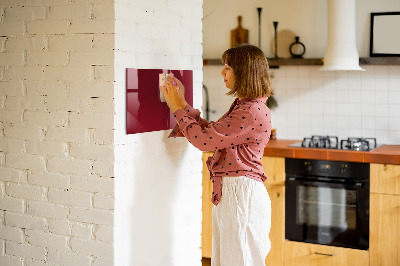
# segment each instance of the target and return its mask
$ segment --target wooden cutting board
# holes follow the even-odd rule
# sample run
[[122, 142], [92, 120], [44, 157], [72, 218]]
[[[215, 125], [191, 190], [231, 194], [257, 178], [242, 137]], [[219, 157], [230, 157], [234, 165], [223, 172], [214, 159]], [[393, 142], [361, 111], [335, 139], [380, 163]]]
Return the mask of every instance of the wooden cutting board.
[[236, 29], [232, 30], [231, 31], [231, 49], [239, 44], [248, 43], [249, 33], [249, 31], [241, 26], [242, 18], [241, 16], [238, 16], [238, 26]]

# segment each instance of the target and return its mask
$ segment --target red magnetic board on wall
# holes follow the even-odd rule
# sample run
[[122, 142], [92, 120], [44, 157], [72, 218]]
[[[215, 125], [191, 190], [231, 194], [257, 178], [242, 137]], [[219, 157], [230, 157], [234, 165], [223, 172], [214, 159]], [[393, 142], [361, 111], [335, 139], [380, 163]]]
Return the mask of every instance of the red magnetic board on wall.
[[126, 71], [126, 118], [127, 134], [131, 134], [148, 132], [172, 129], [176, 125], [176, 121], [167, 105], [163, 100], [163, 96], [159, 86], [161, 75], [172, 74], [181, 81], [185, 88], [185, 98], [188, 104], [193, 105], [193, 70], [179, 70], [157, 69], [143, 69], [127, 68]]

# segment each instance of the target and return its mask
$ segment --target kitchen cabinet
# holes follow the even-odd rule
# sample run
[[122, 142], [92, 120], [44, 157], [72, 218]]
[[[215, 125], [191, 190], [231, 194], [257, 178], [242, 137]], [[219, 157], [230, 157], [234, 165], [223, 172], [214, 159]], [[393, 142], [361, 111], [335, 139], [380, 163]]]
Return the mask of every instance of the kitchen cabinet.
[[362, 266], [369, 265], [369, 255], [368, 251], [353, 249], [338, 247], [321, 245], [298, 242], [290, 241], [286, 240], [284, 244], [285, 247], [284, 266], [314, 266], [318, 265], [329, 266], [345, 265], [358, 266]]
[[381, 265], [400, 265], [400, 184], [400, 165], [378, 164], [370, 164], [371, 174], [370, 173], [371, 184], [370, 207], [370, 266]]
[[[284, 173], [284, 157], [263, 157], [262, 161], [265, 173], [269, 177], [265, 183], [266, 187], [271, 200], [272, 210], [272, 216], [270, 238], [272, 246], [270, 251], [266, 259], [266, 265], [283, 265], [283, 261], [284, 225], [284, 182], [285, 178]], [[202, 206], [202, 210], [203, 214], [202, 219], [202, 257], [210, 258], [212, 254], [212, 205], [211, 201], [212, 189], [212, 184], [210, 181], [210, 176], [206, 164], [207, 158], [213, 154], [210, 152], [203, 152], [203, 183]]]
[[212, 183], [210, 180], [210, 175], [206, 163], [208, 157], [214, 154], [211, 152], [204, 152], [202, 156], [203, 166], [203, 179], [202, 184], [203, 188], [202, 197], [202, 233], [201, 237], [202, 247], [202, 257], [211, 258], [212, 252], [212, 207], [213, 205], [211, 201], [212, 191]]
[[283, 258], [285, 227], [285, 189], [284, 185], [285, 183], [285, 159], [282, 157], [270, 157], [264, 156], [262, 159], [263, 168], [268, 178], [264, 183], [267, 189], [271, 202], [271, 228], [269, 236], [271, 243], [271, 249], [266, 258], [266, 266], [279, 265], [283, 265]]

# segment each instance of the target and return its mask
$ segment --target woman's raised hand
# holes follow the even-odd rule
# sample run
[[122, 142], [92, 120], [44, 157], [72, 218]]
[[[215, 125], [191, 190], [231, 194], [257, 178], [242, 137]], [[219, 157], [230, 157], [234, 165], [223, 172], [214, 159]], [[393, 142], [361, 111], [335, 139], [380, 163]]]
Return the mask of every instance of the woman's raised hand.
[[165, 81], [164, 86], [160, 88], [164, 94], [165, 99], [168, 106], [171, 110], [173, 112], [174, 112], [179, 109], [184, 109], [186, 106], [186, 101], [184, 97], [184, 91], [185, 89], [183, 85], [178, 79], [174, 77], [168, 76], [167, 80]]

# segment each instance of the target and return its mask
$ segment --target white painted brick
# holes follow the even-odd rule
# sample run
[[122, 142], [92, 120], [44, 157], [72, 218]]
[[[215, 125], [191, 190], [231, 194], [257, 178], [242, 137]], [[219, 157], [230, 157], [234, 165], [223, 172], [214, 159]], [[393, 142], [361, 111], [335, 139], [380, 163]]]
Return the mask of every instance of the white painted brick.
[[43, 80], [44, 74], [43, 68], [39, 67], [34, 67], [26, 66], [20, 67], [22, 66], [15, 66], [10, 68], [6, 68], [4, 72], [4, 78], [6, 81], [15, 80], [39, 81]]
[[26, 65], [29, 66], [64, 66], [68, 64], [68, 55], [67, 51], [28, 51], [26, 57]]
[[80, 110], [81, 112], [90, 113], [113, 113], [114, 111], [114, 100], [111, 98], [102, 98], [92, 97], [90, 98], [81, 98], [80, 101]]
[[6, 127], [4, 128], [4, 132], [5, 136], [11, 138], [11, 139], [28, 140], [41, 140], [43, 137], [43, 131], [40, 127], [34, 126], [9, 126], [11, 127]]
[[79, 97], [109, 97], [109, 98], [113, 97], [114, 93], [114, 86], [112, 82], [95, 82], [97, 81], [89, 82], [80, 82], [72, 81], [69, 86], [70, 92], [70, 96]]
[[72, 224], [72, 236], [78, 237], [80, 238], [84, 238], [88, 239], [92, 237], [92, 226], [91, 224], [87, 224], [77, 222]]
[[107, 19], [114, 20], [115, 15], [114, 4], [115, 3], [109, 2], [111, 3], [98, 4], [94, 4], [93, 7], [93, 19]]
[[93, 197], [93, 207], [96, 208], [101, 209], [114, 210], [114, 197], [112, 196], [97, 194], [96, 193]]
[[5, 52], [5, 42], [7, 39], [7, 37], [0, 37], [0, 51], [1, 53]]
[[49, 159], [47, 165], [49, 173], [50, 172], [69, 174], [86, 175], [90, 175], [92, 167], [92, 162], [88, 160], [68, 159], [60, 159], [56, 158], [54, 159]]
[[46, 248], [58, 250], [65, 250], [69, 247], [67, 245], [68, 237], [49, 233], [41, 232], [43, 231], [29, 230], [25, 230], [26, 238], [26, 242], [34, 246], [44, 247]]
[[103, 145], [113, 145], [114, 143], [114, 130], [106, 129], [90, 129], [90, 137], [91, 143]]
[[45, 98], [42, 96], [17, 96], [15, 97], [11, 96], [7, 96], [7, 98], [5, 102], [5, 106], [7, 110], [37, 110], [44, 111], [46, 110], [45, 103]]
[[113, 129], [113, 113], [107, 113], [85, 114], [77, 114], [71, 113], [70, 116], [70, 126], [76, 128], [94, 128], [109, 129]]
[[48, 262], [51, 264], [56, 263], [54, 264], [61, 265], [65, 265], [84, 266], [91, 266], [91, 257], [87, 255], [79, 254], [80, 252], [76, 253], [59, 251], [49, 249], [48, 254]]
[[92, 70], [90, 66], [72, 66], [58, 67], [54, 66], [54, 67], [49, 66], [44, 68], [44, 76], [46, 80], [55, 81], [68, 81], [72, 79], [72, 80], [79, 81], [87, 81], [91, 80]]
[[20, 81], [11, 81], [7, 82], [3, 81], [4, 82], [0, 82], [0, 95], [15, 96], [22, 96], [23, 90], [23, 83]]
[[13, 241], [18, 243], [22, 243], [23, 241], [23, 235], [24, 235], [22, 230], [17, 228], [4, 226], [0, 226], [0, 239]]
[[115, 35], [113, 34], [94, 34], [93, 37], [93, 49], [98, 50], [105, 50], [114, 49], [115, 45]]
[[70, 26], [69, 33], [72, 34], [81, 34], [96, 33], [107, 34], [114, 33], [114, 20], [100, 20], [80, 19], [73, 19]]
[[68, 220], [52, 219], [50, 220], [49, 221], [49, 231], [52, 233], [60, 235], [67, 235], [67, 236], [71, 235], [71, 225], [69, 221]]
[[47, 262], [43, 261], [39, 261], [31, 259], [26, 259], [25, 262], [25, 266], [48, 266], [49, 264]]
[[14, 213], [10, 212], [6, 212], [5, 217], [5, 224], [8, 226], [25, 229], [41, 230], [45, 230], [48, 228], [48, 224], [46, 219], [41, 217], [37, 217], [29, 215]]
[[0, 65], [3, 66], [22, 66], [24, 62], [23, 57], [23, 53], [21, 52], [16, 52], [14, 53], [0, 53]]
[[12, 124], [22, 124], [22, 116], [23, 112], [22, 110], [14, 111], [2, 110], [0, 113], [0, 121], [1, 121]]
[[84, 35], [76, 35], [60, 36], [62, 35], [49, 36], [49, 50], [52, 51], [88, 51], [92, 50], [93, 42], [92, 43], [93, 36], [91, 35], [86, 34]]
[[5, 21], [8, 22], [28, 21], [41, 19], [45, 19], [46, 17], [46, 8], [42, 6], [33, 7], [29, 7], [21, 6], [17, 8], [6, 8], [5, 11]]
[[90, 207], [91, 203], [91, 196], [89, 193], [85, 192], [81, 192], [68, 189], [67, 190], [63, 190], [54, 188], [50, 188], [48, 192], [48, 198], [50, 202], [62, 204], [66, 205], [70, 205], [84, 207]]
[[6, 186], [6, 192], [9, 196], [17, 198], [29, 199], [36, 200], [44, 200], [46, 197], [46, 191], [43, 187], [37, 186], [33, 186], [28, 184], [24, 184], [8, 183]]
[[0, 253], [0, 261], [2, 264], [0, 265], [9, 266], [16, 266], [21, 265], [19, 266], [24, 266], [24, 264], [23, 260], [21, 260], [20, 256], [2, 255]]
[[37, 35], [44, 34], [67, 34], [69, 24], [67, 20], [54, 20], [52, 21], [37, 21], [27, 22], [27, 30], [28, 34], [39, 34]]
[[45, 260], [46, 254], [46, 249], [42, 247], [30, 246], [32, 245], [25, 244], [21, 244], [10, 241], [6, 241], [6, 254], [12, 255], [20, 257], [31, 258], [39, 260]]
[[68, 219], [81, 222], [92, 223], [96, 224], [112, 226], [113, 224], [113, 214], [115, 214], [111, 211], [94, 209], [90, 209], [71, 206], [70, 211], [70, 215], [69, 213]]
[[106, 178], [91, 176], [71, 176], [70, 179], [70, 184], [72, 189], [81, 190], [83, 191], [94, 192], [105, 194], [113, 195], [114, 193], [114, 178]]
[[45, 104], [47, 109], [53, 111], [64, 111], [73, 112], [81, 112], [82, 107], [83, 103], [82, 102], [83, 100], [79, 98], [64, 98], [57, 96], [47, 96], [46, 99], [46, 104]]
[[[91, 12], [90, 11], [90, 5], [86, 4], [72, 4], [74, 5], [56, 6], [50, 6], [50, 9], [48, 15], [48, 19], [52, 19], [50, 20], [57, 19], [55, 20], [63, 19], [67, 20], [72, 19], [90, 19]], [[85, 2], [87, 1], [83, 1], [81, 2]]]
[[56, 127], [52, 127], [50, 128], [49, 128], [46, 134], [46, 140], [50, 141], [54, 141], [69, 142], [82, 144], [87, 143], [88, 139], [87, 129], [75, 128]]
[[5, 197], [0, 200], [0, 210], [10, 211], [22, 213], [24, 208], [24, 202], [22, 199], [18, 199], [9, 197]]
[[96, 239], [102, 241], [110, 243], [113, 243], [113, 232], [114, 228], [109, 226], [98, 226], [97, 229], [94, 234], [95, 234]]
[[113, 65], [114, 59], [114, 54], [112, 49], [111, 49], [107, 52], [102, 51], [104, 50], [85, 51], [81, 52], [81, 51], [74, 52], [74, 51], [70, 52], [70, 62], [69, 60], [70, 65], [83, 65], [81, 66], [90, 65]]
[[32, 111], [28, 111], [24, 113], [24, 119], [27, 123], [28, 124], [32, 125], [47, 126], [63, 126], [67, 125], [68, 121], [68, 113], [66, 112], [44, 112]]
[[203, 51], [203, 49], [202, 44], [198, 43], [190, 42], [186, 42], [181, 45], [182, 54], [184, 55], [201, 56]]
[[18, 140], [7, 138], [0, 138], [0, 148], [2, 151], [14, 153], [21, 153], [24, 151], [25, 147], [25, 141], [23, 140]]
[[54, 218], [63, 219], [67, 218], [69, 211], [69, 207], [62, 205], [49, 203], [47, 202], [31, 201], [27, 201], [27, 214], [29, 214], [35, 216], [51, 218]]
[[45, 186], [57, 188], [65, 188], [63, 189], [69, 188], [69, 177], [65, 175], [45, 172], [29, 171], [27, 181], [31, 184]]
[[107, 243], [91, 240], [77, 238], [73, 237], [70, 242], [72, 250], [78, 252], [85, 254], [96, 256], [99, 256], [112, 255], [113, 249], [113, 245], [109, 243]]
[[0, 179], [1, 181], [20, 182], [22, 177], [25, 173], [22, 171], [17, 169], [2, 167], [0, 167]]
[[5, 157], [6, 153], [4, 152], [0, 152], [0, 166], [5, 166]]
[[77, 145], [73, 144], [70, 148], [70, 156], [80, 159], [89, 159], [98, 160], [113, 161], [114, 155], [113, 147], [111, 146], [99, 145], [92, 144], [86, 145]]
[[42, 156], [34, 155], [22, 154], [24, 155], [16, 154], [12, 154], [10, 153], [6, 155], [6, 166], [21, 169], [25, 169], [43, 171], [45, 170], [46, 164], [44, 159]]
[[41, 36], [33, 36], [25, 37], [27, 36], [13, 37], [8, 37], [5, 43], [5, 48], [7, 52], [12, 52], [25, 51], [23, 50], [30, 51], [42, 51], [46, 49], [47, 48], [47, 44], [46, 40], [44, 36], [40, 35]]
[[45, 142], [31, 141], [27, 141], [26, 144], [26, 151], [28, 154], [32, 154], [48, 156], [63, 157], [67, 154], [67, 151], [68, 147], [66, 143], [54, 142]]
[[2, 36], [20, 36], [24, 34], [24, 23], [20, 22], [9, 22], [11, 23], [3, 22], [5, 23], [0, 23], [0, 31]]
[[67, 96], [67, 87], [65, 82], [51, 81], [41, 81], [37, 82], [29, 81], [25, 81], [25, 85], [27, 93], [27, 95], [31, 97], [34, 96], [56, 96], [62, 98]]
[[69, 0], [29, 0], [28, 2], [24, 1], [24, 5], [27, 6], [47, 6], [64, 5], [68, 3], [72, 1]]
[[113, 249], [111, 252], [105, 255], [100, 257], [96, 257], [94, 261], [93, 262], [93, 266], [104, 266], [113, 265], [114, 263], [114, 254]]
[[112, 162], [100, 161], [96, 160], [93, 164], [93, 173], [103, 177], [113, 177], [114, 175], [114, 163]]
[[114, 67], [106, 66], [95, 66], [94, 69], [94, 78], [98, 81], [103, 81], [110, 82], [114, 81]]

